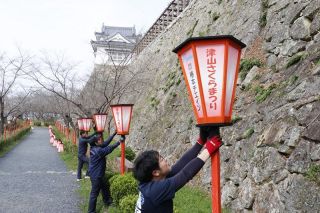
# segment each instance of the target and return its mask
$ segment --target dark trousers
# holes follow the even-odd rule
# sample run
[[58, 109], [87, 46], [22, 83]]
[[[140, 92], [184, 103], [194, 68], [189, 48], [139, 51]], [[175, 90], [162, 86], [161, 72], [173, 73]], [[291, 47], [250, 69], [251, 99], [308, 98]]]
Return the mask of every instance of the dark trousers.
[[105, 178], [90, 178], [92, 187], [90, 195], [89, 204], [88, 213], [95, 213], [96, 211], [96, 206], [97, 198], [99, 194], [100, 190], [101, 190], [104, 203], [108, 205], [111, 201], [109, 186], [104, 179]]
[[[87, 163], [88, 165], [89, 161], [88, 158], [85, 156], [78, 156], [78, 166], [77, 175], [77, 179], [81, 179], [82, 175], [81, 176], [81, 171], [84, 164], [85, 163]], [[87, 170], [86, 175], [88, 175], [88, 171]]]

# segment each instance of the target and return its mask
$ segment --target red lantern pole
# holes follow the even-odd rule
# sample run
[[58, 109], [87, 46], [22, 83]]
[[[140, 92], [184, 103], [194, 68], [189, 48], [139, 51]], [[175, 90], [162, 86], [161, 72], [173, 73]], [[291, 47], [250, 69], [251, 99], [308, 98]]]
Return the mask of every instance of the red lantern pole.
[[74, 129], [73, 140], [73, 144], [76, 145], [76, 131]]
[[215, 213], [213, 212], [221, 213], [221, 197], [220, 178], [220, 157], [219, 150], [212, 155], [214, 156], [211, 156], [211, 174], [212, 180], [211, 179], [212, 186], [211, 184], [212, 198], [212, 212]]
[[121, 162], [120, 169], [121, 175], [124, 175], [125, 171], [125, 142], [124, 140], [121, 144]]

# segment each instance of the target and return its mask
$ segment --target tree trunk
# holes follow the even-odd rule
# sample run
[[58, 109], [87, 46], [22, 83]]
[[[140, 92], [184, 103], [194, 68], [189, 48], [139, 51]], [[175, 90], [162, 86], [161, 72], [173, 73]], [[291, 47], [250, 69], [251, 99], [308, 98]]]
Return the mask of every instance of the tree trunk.
[[4, 131], [5, 118], [4, 115], [4, 104], [3, 97], [0, 97], [0, 134], [3, 135]]

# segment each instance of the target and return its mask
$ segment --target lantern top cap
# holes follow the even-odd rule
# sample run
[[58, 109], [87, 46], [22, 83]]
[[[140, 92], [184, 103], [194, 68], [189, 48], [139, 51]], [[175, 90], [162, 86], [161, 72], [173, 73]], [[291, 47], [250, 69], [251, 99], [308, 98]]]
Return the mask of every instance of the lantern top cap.
[[[93, 114], [93, 116], [100, 115], [109, 115], [106, 113], [95, 113], [97, 114]], [[92, 119], [91, 117], [90, 119]]]
[[193, 41], [210, 40], [215, 40], [228, 39], [239, 45], [242, 48], [246, 47], [246, 44], [245, 44], [236, 38], [231, 35], [220, 35], [216, 36], [212, 36], [196, 37], [192, 37], [187, 39], [174, 49], [173, 50], [174, 53], [176, 53], [186, 45], [191, 42]]
[[112, 106], [110, 107], [123, 106], [133, 106], [135, 104], [114, 104], [109, 106]]

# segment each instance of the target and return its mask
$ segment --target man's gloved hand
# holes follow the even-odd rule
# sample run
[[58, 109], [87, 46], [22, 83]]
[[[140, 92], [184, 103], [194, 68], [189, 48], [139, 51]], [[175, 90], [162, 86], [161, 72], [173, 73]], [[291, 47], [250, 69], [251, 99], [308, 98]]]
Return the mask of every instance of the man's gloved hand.
[[125, 139], [125, 135], [121, 135], [120, 139], [120, 143], [124, 143]]
[[205, 147], [209, 153], [211, 155], [220, 148], [223, 144], [219, 136], [217, 135], [214, 136], [208, 139], [205, 145]]
[[206, 126], [200, 126], [199, 131], [199, 137], [197, 141], [197, 143], [198, 143], [203, 146], [206, 142], [209, 135], [208, 130], [207, 132], [208, 127]]

